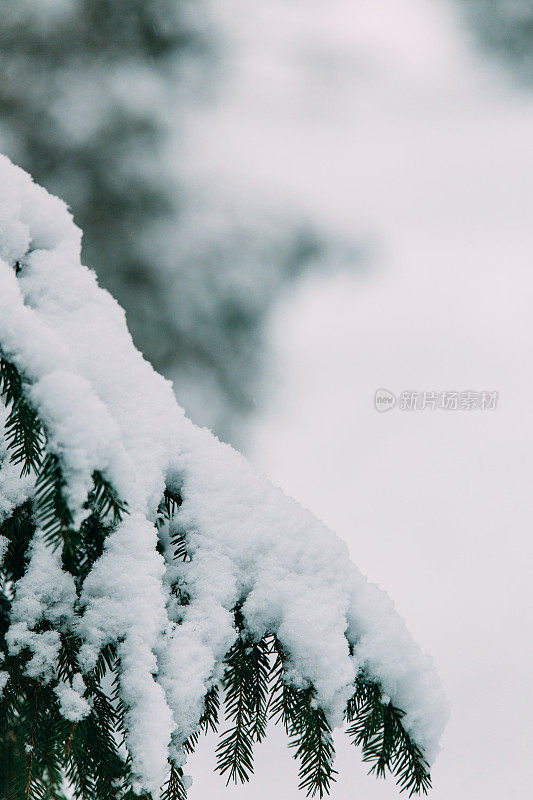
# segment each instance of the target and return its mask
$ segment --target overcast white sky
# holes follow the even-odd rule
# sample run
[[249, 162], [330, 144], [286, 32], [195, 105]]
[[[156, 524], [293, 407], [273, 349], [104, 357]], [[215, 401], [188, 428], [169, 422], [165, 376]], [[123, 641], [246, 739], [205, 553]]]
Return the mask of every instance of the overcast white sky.
[[[495, 66], [482, 63], [459, 28], [453, 5], [438, 0], [236, 0], [217, 3], [234, 46], [226, 91], [218, 109], [198, 119], [192, 134], [191, 164], [249, 191], [253, 186], [281, 202], [295, 202], [330, 228], [370, 243], [369, 268], [361, 273], [307, 278], [277, 309], [270, 325], [272, 352], [269, 399], [252, 432], [251, 458], [263, 470], [346, 539], [358, 566], [390, 593], [421, 646], [434, 657], [453, 708], [434, 775], [433, 800], [524, 798], [530, 794], [533, 703], [530, 687], [532, 664], [532, 408], [533, 98], [514, 89]], [[373, 392], [381, 386], [393, 390], [498, 390], [499, 407], [493, 412], [427, 411], [376, 413]], [[260, 800], [274, 796], [296, 800], [296, 769], [279, 734], [258, 749], [257, 777], [250, 786], [227, 790], [227, 797]], [[394, 781], [377, 784], [339, 734], [339, 777], [332, 800], [378, 800], [397, 796]], [[207, 745], [193, 761], [191, 800], [223, 795], [223, 780], [211, 774], [213, 754]]]

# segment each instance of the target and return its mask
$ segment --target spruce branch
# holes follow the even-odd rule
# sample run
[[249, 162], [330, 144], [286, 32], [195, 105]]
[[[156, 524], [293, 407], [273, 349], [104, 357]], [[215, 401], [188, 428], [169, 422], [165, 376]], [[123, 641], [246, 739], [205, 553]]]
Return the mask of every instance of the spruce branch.
[[6, 723], [11, 739], [15, 744], [15, 757], [6, 787], [6, 797], [10, 800], [33, 800], [42, 798], [48, 800], [64, 800], [62, 789], [63, 773], [61, 753], [61, 729], [64, 723], [59, 713], [57, 701], [50, 686], [43, 685], [23, 675], [17, 664], [12, 664], [11, 677], [10, 700], [7, 719], [2, 718], [2, 728]]
[[333, 766], [335, 753], [331, 729], [323, 711], [316, 706], [314, 689], [310, 688], [306, 690], [296, 690], [296, 697], [290, 708], [290, 732], [291, 740], [288, 745], [295, 750], [294, 757], [300, 761], [299, 778], [300, 778], [299, 789], [305, 790], [307, 796], [314, 796], [318, 794], [322, 798], [324, 794], [329, 794], [331, 781], [335, 781], [337, 772]]
[[[58, 700], [53, 689], [58, 679], [68, 683], [79, 670], [77, 659], [79, 640], [72, 634], [62, 633], [59, 666], [56, 677], [51, 683], [41, 684], [24, 673], [25, 655], [8, 656], [5, 665], [11, 675], [0, 702], [0, 764], [6, 762], [9, 770], [7, 782], [9, 787], [4, 800], [17, 800], [38, 798], [65, 800], [61, 788], [65, 779], [76, 797], [82, 800], [116, 800], [128, 786], [130, 780], [126, 766], [120, 752], [121, 721], [113, 699], [104, 692], [100, 684], [100, 679], [106, 671], [102, 664], [111, 658], [110, 654], [101, 657], [101, 662], [85, 679], [87, 687], [86, 695], [92, 705], [88, 716], [74, 723], [64, 718], [60, 712]], [[15, 751], [14, 757], [9, 753]]]
[[23, 381], [16, 367], [6, 359], [0, 355], [0, 395], [9, 411], [5, 426], [6, 440], [10, 454], [10, 461], [22, 464], [21, 471], [21, 476], [29, 475], [32, 471], [35, 472], [40, 467], [45, 437], [37, 415], [25, 397]]
[[14, 583], [24, 574], [28, 548], [35, 531], [31, 505], [31, 501], [27, 501], [14, 509], [11, 515], [0, 522], [0, 535], [8, 540], [2, 563], [2, 570], [5, 580]]
[[253, 743], [261, 741], [266, 732], [267, 710], [270, 692], [270, 645], [268, 636], [256, 642], [246, 631], [240, 603], [234, 610], [235, 624], [239, 634], [225, 659], [226, 668], [222, 682], [225, 693], [225, 715], [227, 720], [233, 723], [222, 735], [221, 740], [217, 748], [217, 770], [222, 774], [228, 773], [227, 782], [246, 782], [253, 771]]
[[276, 723], [282, 723], [289, 737], [289, 747], [294, 750], [294, 758], [300, 762], [299, 773], [299, 789], [305, 790], [307, 796], [318, 794], [320, 798], [329, 793], [331, 782], [335, 781], [337, 772], [333, 766], [335, 753], [331, 729], [323, 710], [316, 704], [316, 692], [311, 685], [301, 688], [293, 685], [287, 681], [286, 674], [287, 655], [279, 641], [273, 637], [273, 648], [276, 658], [273, 669], [273, 697], [270, 714]]
[[243, 783], [249, 781], [250, 774], [253, 773], [253, 737], [251, 731], [251, 721], [253, 705], [250, 701], [250, 679], [253, 679], [253, 668], [247, 656], [247, 643], [239, 636], [226, 658], [226, 669], [222, 683], [225, 690], [225, 716], [227, 721], [233, 723], [222, 735], [216, 750], [217, 760], [217, 770], [223, 775], [228, 773], [226, 785], [231, 781]]
[[187, 791], [183, 781], [184, 774], [182, 768], [174, 765], [172, 761], [169, 761], [170, 769], [169, 777], [164, 785], [161, 796], [161, 800], [187, 800]]
[[[92, 672], [85, 676], [87, 688], [86, 695], [92, 706], [88, 716], [63, 730], [65, 772], [74, 790], [75, 797], [84, 800], [96, 798], [106, 800], [118, 800], [128, 788], [130, 781], [129, 767], [119, 752], [124, 739], [123, 709], [117, 702], [114, 682], [111, 697], [102, 687], [102, 679], [110, 673], [116, 681], [116, 653], [114, 647], [108, 646], [101, 651], [97, 664]], [[66, 680], [79, 670], [76, 658], [79, 642], [75, 636], [62, 637], [62, 649], [60, 665], [60, 677]]]
[[73, 550], [73, 544], [70, 540], [70, 536], [73, 526], [73, 516], [64, 497], [66, 482], [62, 474], [59, 459], [55, 454], [49, 453], [45, 456], [38, 474], [36, 483], [35, 506], [34, 513], [38, 525], [43, 532], [45, 540], [48, 544], [55, 548], [61, 545], [66, 545], [67, 550]]
[[420, 748], [413, 741], [401, 723], [406, 712], [394, 706], [390, 698], [384, 696], [380, 685], [361, 674], [356, 681], [356, 691], [347, 705], [346, 716], [347, 721], [352, 723], [347, 730], [353, 744], [362, 747], [363, 761], [372, 764], [369, 772], [379, 777], [385, 777], [388, 770], [396, 777], [401, 792], [408, 791], [410, 796], [417, 793], [427, 794], [432, 785], [428, 765]]
[[0, 653], [5, 649], [4, 638], [10, 623], [11, 604], [14, 596], [14, 584], [23, 576], [26, 565], [28, 548], [35, 532], [35, 526], [33, 521], [30, 501], [27, 501], [20, 506], [14, 509], [10, 517], [5, 518], [0, 524], [0, 535], [8, 541], [0, 568]]
[[127, 513], [127, 504], [121, 500], [118, 494], [112, 485], [103, 475], [100, 471], [93, 472], [93, 489], [90, 494], [88, 500], [89, 504], [98, 515], [101, 521], [105, 520], [111, 513], [113, 526], [122, 521], [124, 513]]

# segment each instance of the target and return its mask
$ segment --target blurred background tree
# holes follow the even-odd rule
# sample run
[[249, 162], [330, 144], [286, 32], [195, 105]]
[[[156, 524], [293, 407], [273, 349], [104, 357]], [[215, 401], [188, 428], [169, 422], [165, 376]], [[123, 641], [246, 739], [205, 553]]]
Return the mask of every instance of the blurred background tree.
[[[55, 194], [65, 198], [84, 233], [84, 259], [125, 308], [135, 342], [156, 367], [174, 380], [178, 397], [196, 422], [209, 425], [221, 436], [239, 445], [243, 419], [253, 408], [263, 354], [262, 323], [288, 281], [312, 265], [345, 260], [324, 232], [293, 210], [269, 208], [261, 197], [235, 198], [221, 180], [206, 185], [187, 174], [176, 140], [189, 113], [200, 101], [217, 96], [224, 35], [220, 21], [212, 19], [208, 0], [0, 0], [0, 149]], [[533, 1], [527, 0], [459, 0], [472, 34], [487, 48], [507, 61], [522, 79], [532, 80]]]
[[459, 0], [459, 4], [476, 39], [485, 51], [497, 55], [510, 66], [518, 77], [527, 84], [533, 83], [533, 0]]
[[84, 233], [83, 258], [124, 307], [135, 343], [155, 366], [175, 381], [177, 395], [194, 421], [211, 426], [221, 437], [237, 442], [240, 424], [254, 404], [254, 391], [261, 362], [261, 323], [284, 283], [312, 263], [319, 261], [329, 246], [311, 225], [293, 215], [267, 210], [260, 200], [235, 202], [218, 186], [204, 187], [181, 174], [172, 145], [188, 107], [213, 89], [218, 43], [203, 0], [0, 0], [0, 149], [48, 189], [66, 200]]

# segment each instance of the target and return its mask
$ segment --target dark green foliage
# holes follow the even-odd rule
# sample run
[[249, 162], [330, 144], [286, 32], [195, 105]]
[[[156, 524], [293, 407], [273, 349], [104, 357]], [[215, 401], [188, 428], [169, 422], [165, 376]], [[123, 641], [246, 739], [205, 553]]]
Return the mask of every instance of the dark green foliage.
[[23, 505], [16, 508], [10, 517], [5, 518], [0, 524], [0, 535], [6, 538], [8, 542], [2, 565], [2, 573], [6, 581], [15, 582], [24, 574], [27, 549], [35, 531], [35, 526], [30, 501], [26, 501]]
[[[236, 622], [241, 634], [227, 656], [227, 667], [223, 683], [226, 693], [226, 718], [233, 723], [225, 732], [217, 749], [219, 772], [228, 774], [228, 781], [248, 781], [253, 769], [253, 744], [264, 736], [267, 717], [284, 726], [295, 758], [299, 761], [299, 788], [311, 796], [328, 794], [337, 773], [333, 766], [335, 754], [331, 728], [323, 711], [316, 703], [316, 692], [312, 686], [296, 687], [285, 677], [290, 664], [282, 646], [275, 636], [268, 635], [258, 643], [243, 635], [241, 610], [236, 610]], [[402, 725], [403, 712], [386, 699], [379, 684], [359, 675], [355, 690], [346, 710], [347, 721], [351, 724], [347, 731], [354, 744], [362, 746], [363, 760], [372, 764], [370, 772], [383, 778], [388, 770], [395, 775], [401, 791], [426, 794], [431, 786], [429, 771], [420, 748], [414, 743]]]
[[9, 626], [9, 618], [13, 593], [13, 585], [24, 573], [27, 551], [35, 530], [31, 509], [31, 503], [28, 501], [13, 511], [12, 515], [0, 522], [0, 535], [8, 541], [0, 571], [0, 650], [3, 650], [3, 638]]
[[100, 471], [93, 472], [93, 489], [89, 497], [89, 503], [94, 509], [101, 520], [105, 520], [111, 513], [113, 525], [119, 523], [122, 519], [124, 514], [127, 510], [126, 504], [121, 501], [112, 485], [107, 481]]
[[52, 453], [48, 453], [45, 457], [37, 476], [34, 513], [37, 522], [44, 535], [45, 539], [51, 546], [56, 547], [66, 541], [68, 550], [72, 550], [74, 546], [70, 541], [70, 533], [72, 529], [73, 517], [64, 497], [64, 491], [66, 483], [61, 470], [58, 457]]
[[22, 463], [21, 476], [28, 475], [39, 467], [42, 447], [44, 442], [42, 429], [36, 414], [24, 396], [22, 380], [16, 368], [7, 360], [0, 356], [0, 395], [4, 403], [9, 409], [9, 413], [6, 423], [6, 441], [10, 454], [10, 460], [15, 463]]
[[[222, 774], [228, 774], [227, 782], [248, 781], [253, 769], [253, 744], [262, 740], [266, 731], [270, 670], [268, 641], [264, 639], [259, 642], [255, 642], [241, 630], [238, 638], [226, 657], [226, 671], [222, 682], [225, 693], [225, 708], [226, 720], [232, 724], [222, 735], [217, 750], [217, 769]], [[237, 624], [241, 623], [240, 611], [236, 612]]]
[[293, 689], [290, 704], [287, 711], [290, 740], [289, 746], [295, 749], [294, 757], [300, 761], [299, 776], [300, 780], [299, 788], [306, 791], [306, 796], [318, 794], [321, 798], [330, 791], [330, 782], [335, 780], [334, 775], [338, 773], [333, 767], [335, 752], [330, 727], [323, 711], [317, 707], [314, 690], [310, 687], [305, 690]]
[[117, 751], [117, 742], [118, 716], [111, 700], [96, 683], [91, 688], [92, 712], [78, 723], [70, 723], [69, 736], [65, 743], [67, 762], [67, 775], [78, 797], [88, 800], [95, 797], [104, 800], [114, 800], [117, 796], [117, 787], [123, 786], [127, 776], [127, 768]]
[[372, 764], [370, 771], [378, 777], [385, 777], [387, 770], [397, 777], [397, 782], [402, 791], [409, 791], [410, 796], [416, 793], [426, 794], [431, 787], [431, 781], [428, 766], [419, 747], [412, 741], [402, 725], [403, 711], [395, 707], [388, 697], [384, 697], [380, 686], [360, 675], [356, 682], [356, 690], [348, 705], [346, 713], [347, 721], [352, 723], [347, 731], [354, 744], [362, 747], [364, 761]]
[[[24, 767], [16, 769], [13, 773], [6, 772], [6, 798], [58, 798], [63, 796], [60, 790], [62, 777], [58, 730], [61, 720], [57, 713], [51, 713], [51, 708], [58, 703], [49, 687], [43, 687], [23, 679], [20, 675], [17, 695], [12, 702], [10, 711], [0, 723], [3, 728], [7, 729], [13, 740], [24, 742], [24, 749], [17, 754]], [[14, 675], [10, 681], [15, 682]]]
[[[58, 701], [51, 685], [39, 683], [24, 675], [24, 657], [8, 658], [7, 663], [10, 679], [4, 691], [0, 705], [0, 771], [4, 778], [4, 785], [0, 784], [0, 796], [6, 800], [20, 800], [24, 798], [64, 798], [61, 789], [66, 778], [76, 798], [83, 800], [117, 800], [122, 797], [129, 780], [128, 767], [118, 753], [117, 742], [120, 737], [120, 718], [113, 701], [101, 687], [97, 668], [86, 677], [87, 691], [91, 698], [92, 709], [88, 716], [75, 723], [65, 719], [60, 713]], [[75, 660], [76, 640], [63, 637], [58, 678], [66, 679], [79, 669]]]
[[289, 746], [294, 749], [294, 757], [300, 762], [299, 775], [299, 788], [306, 791], [306, 796], [318, 794], [322, 797], [329, 792], [331, 781], [335, 781], [336, 771], [333, 767], [335, 752], [330, 727], [323, 711], [316, 705], [315, 692], [311, 685], [301, 689], [286, 682], [285, 677], [286, 654], [278, 640], [274, 638], [273, 647], [276, 657], [273, 669], [274, 679], [273, 700], [270, 715], [278, 722], [282, 722], [290, 739]]
[[177, 767], [169, 760], [170, 770], [170, 774], [163, 788], [161, 800], [186, 800], [187, 796], [187, 792], [183, 782], [183, 771], [181, 767]]

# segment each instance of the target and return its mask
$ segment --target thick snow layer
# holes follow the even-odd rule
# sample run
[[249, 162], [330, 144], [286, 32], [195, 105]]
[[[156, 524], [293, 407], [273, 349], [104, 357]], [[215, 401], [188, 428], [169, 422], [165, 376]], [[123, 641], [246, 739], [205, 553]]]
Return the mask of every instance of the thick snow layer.
[[[362, 668], [381, 681], [384, 691], [407, 712], [406, 727], [432, 760], [448, 711], [430, 660], [421, 654], [387, 596], [363, 577], [349, 559], [346, 545], [320, 522], [252, 469], [240, 454], [188, 420], [174, 398], [171, 384], [155, 373], [132, 344], [121, 308], [98, 286], [94, 274], [80, 264], [80, 234], [63, 203], [33, 184], [26, 174], [1, 157], [0, 276], [0, 342], [2, 350], [32, 384], [31, 397], [45, 426], [50, 449], [60, 457], [68, 484], [68, 501], [76, 518], [81, 520], [93, 470], [100, 470], [128, 504], [129, 514], [108, 538], [104, 552], [85, 581], [80, 600], [84, 613], [70, 620], [83, 639], [82, 668], [90, 669], [104, 643], [119, 640], [121, 694], [128, 708], [128, 745], [140, 786], [157, 796], [164, 778], [170, 739], [179, 744], [197, 725], [205, 692], [220, 673], [220, 663], [235, 638], [231, 609], [241, 600], [246, 626], [258, 638], [268, 631], [276, 633], [290, 656], [294, 681], [314, 683], [318, 701], [334, 724], [339, 724], [356, 674]], [[18, 585], [9, 642], [13, 650], [27, 640], [46, 666], [52, 662], [53, 648], [37, 650], [32, 628], [40, 618], [65, 620], [73, 598], [68, 576], [53, 578], [63, 591], [57, 606], [50, 596], [50, 576], [60, 568], [37, 536], [28, 573]], [[184, 498], [175, 523], [186, 538], [191, 562], [169, 564], [156, 550], [155, 512], [166, 484]], [[179, 610], [169, 588], [178, 579], [191, 602]], [[71, 716], [81, 711], [64, 687], [62, 704]], [[16, 260], [22, 267], [17, 277], [12, 267]]]
[[162, 634], [168, 627], [163, 589], [164, 561], [156, 551], [157, 533], [155, 526], [139, 513], [133, 510], [107, 539], [105, 551], [85, 581], [81, 597], [81, 601], [86, 610], [79, 623], [79, 631], [86, 642], [81, 652], [83, 668], [94, 667], [101, 646], [110, 641], [120, 641], [119, 652], [121, 668], [121, 692], [127, 708], [128, 745], [144, 788], [157, 795], [166, 771], [166, 752], [173, 729], [171, 712], [166, 702], [164, 688], [151, 677], [159, 671], [155, 651]]

